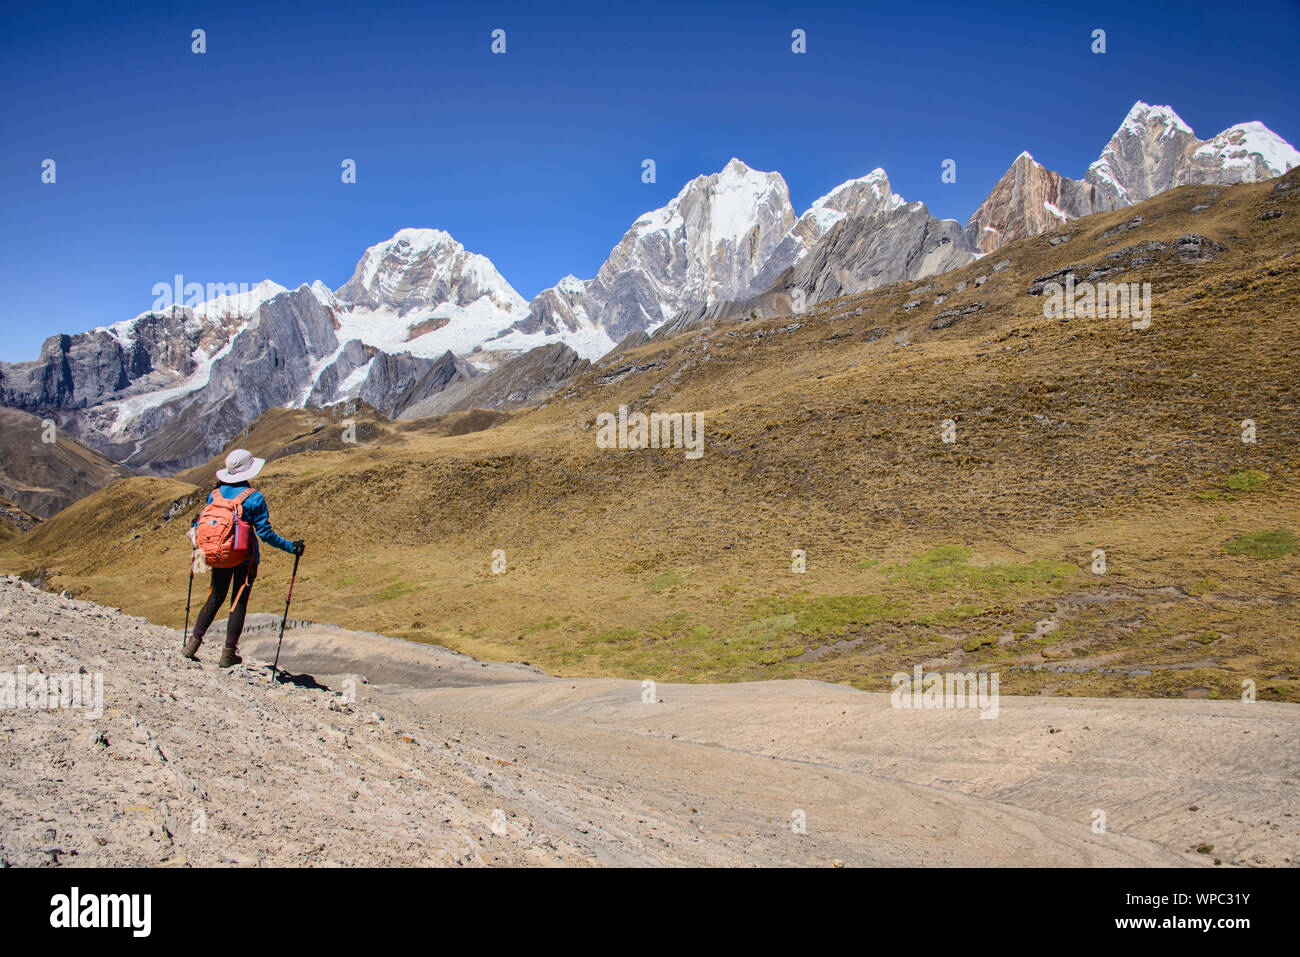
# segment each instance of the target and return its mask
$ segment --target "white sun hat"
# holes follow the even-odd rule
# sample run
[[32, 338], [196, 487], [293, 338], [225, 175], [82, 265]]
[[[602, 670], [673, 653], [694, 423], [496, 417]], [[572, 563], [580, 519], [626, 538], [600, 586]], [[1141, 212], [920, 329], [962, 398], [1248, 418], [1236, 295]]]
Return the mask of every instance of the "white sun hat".
[[244, 449], [236, 449], [229, 454], [226, 459], [226, 468], [218, 470], [216, 474], [217, 478], [223, 482], [230, 484], [235, 484], [250, 480], [258, 474], [265, 464], [267, 460], [254, 457], [251, 452]]

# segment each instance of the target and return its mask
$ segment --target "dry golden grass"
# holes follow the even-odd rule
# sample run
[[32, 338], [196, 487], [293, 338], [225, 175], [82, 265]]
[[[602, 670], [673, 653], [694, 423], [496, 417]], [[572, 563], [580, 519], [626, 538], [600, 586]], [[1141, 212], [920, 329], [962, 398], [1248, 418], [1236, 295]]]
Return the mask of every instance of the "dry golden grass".
[[269, 410], [228, 443], [219, 454], [200, 466], [176, 474], [177, 479], [197, 485], [211, 484], [216, 470], [223, 467], [226, 454], [237, 448], [247, 448], [270, 460], [311, 451], [340, 450], [348, 448], [350, 443], [367, 446], [379, 446], [392, 443], [404, 434], [417, 433], [434, 436], [459, 435], [492, 427], [509, 418], [509, 412], [481, 409], [451, 413], [414, 421], [396, 421], [385, 418], [366, 402], [340, 404], [329, 409], [300, 409], [278, 408]]
[[69, 504], [127, 474], [126, 470], [74, 439], [66, 430], [47, 428], [43, 418], [16, 409], [0, 407], [0, 494], [32, 517], [50, 516]]
[[35, 525], [39, 520], [29, 514], [10, 499], [0, 496], [0, 542], [5, 542], [17, 537]]
[[[1300, 701], [1299, 555], [1285, 536], [1299, 531], [1296, 303], [1300, 283], [1300, 190], [1275, 196], [1269, 183], [1224, 188], [1182, 187], [1137, 207], [1069, 224], [1063, 244], [1031, 236], [956, 272], [823, 304], [807, 315], [707, 326], [666, 343], [652, 342], [595, 369], [551, 401], [488, 430], [456, 436], [390, 429], [370, 447], [324, 449], [277, 459], [261, 480], [279, 532], [307, 539], [293, 615], [439, 643], [483, 657], [529, 661], [555, 673], [704, 681], [803, 676], [884, 689], [891, 673], [924, 667], [999, 669], [1005, 693], [1237, 696], [1248, 678], [1263, 698]], [[57, 586], [178, 626], [183, 615], [188, 523], [198, 490], [175, 479], [132, 479], [90, 496], [0, 552], [0, 569], [45, 574]], [[1153, 283], [1153, 324], [1141, 332], [1119, 319], [1043, 319], [1041, 299], [1025, 291], [1037, 276], [1149, 240], [1171, 242], [1192, 231], [1226, 246], [1212, 262], [1158, 261], [1105, 278]], [[602, 451], [595, 446], [594, 418], [623, 404], [645, 411], [705, 413], [706, 454], [694, 462], [675, 450]], [[288, 559], [268, 555], [253, 608], [280, 610]], [[960, 323], [934, 331], [936, 314], [979, 301], [984, 307]], [[807, 573], [791, 572], [791, 550], [807, 550]], [[1141, 214], [1142, 225], [1109, 238], [1102, 233]], [[957, 443], [940, 442], [942, 420], [956, 420]], [[506, 551], [506, 574], [490, 573], [493, 549]], [[1091, 572], [1094, 549], [1106, 550], [1106, 574]], [[1258, 442], [1240, 441], [1245, 418], [1256, 422]]]

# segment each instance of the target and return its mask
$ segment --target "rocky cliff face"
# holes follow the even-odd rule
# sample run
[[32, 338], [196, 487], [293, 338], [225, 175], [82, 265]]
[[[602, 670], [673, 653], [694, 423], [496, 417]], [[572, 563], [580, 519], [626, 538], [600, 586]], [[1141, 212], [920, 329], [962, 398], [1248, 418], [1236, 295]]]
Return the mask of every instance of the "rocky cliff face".
[[[30, 411], [62, 411], [88, 408], [112, 398], [170, 388], [196, 372], [203, 361], [223, 348], [238, 332], [256, 306], [250, 303], [248, 313], [231, 312], [208, 314], [206, 310], [177, 306], [162, 312], [148, 312], [126, 322], [73, 335], [59, 334], [46, 340], [36, 361], [0, 364], [0, 404]], [[268, 298], [285, 290], [270, 282], [257, 286]]]
[[205, 461], [230, 438], [272, 406], [293, 404], [312, 378], [316, 361], [337, 349], [333, 318], [307, 286], [280, 295], [259, 306], [242, 330], [210, 364], [202, 381], [190, 380], [179, 394], [109, 401], [70, 420], [69, 425], [83, 441], [130, 466], [156, 472], [172, 472]]
[[388, 240], [367, 249], [359, 261], [350, 280], [333, 295], [342, 307], [392, 311], [401, 316], [449, 307], [499, 312], [504, 318], [522, 309], [525, 303], [487, 258], [471, 252], [445, 232], [434, 229], [402, 229]]
[[452, 384], [471, 380], [483, 375], [467, 362], [449, 351], [432, 360], [405, 353], [394, 355], [380, 353], [376, 358], [356, 396], [372, 405], [382, 414], [391, 418], [416, 403], [442, 391]]
[[536, 297], [518, 331], [599, 329], [605, 338], [603, 353], [629, 333], [657, 326], [685, 307], [742, 298], [756, 291], [754, 283], [771, 255], [797, 221], [785, 181], [778, 173], [760, 172], [733, 158], [720, 172], [691, 180], [667, 206], [645, 213], [632, 225], [593, 279], [584, 282], [571, 277]]
[[850, 219], [875, 220], [907, 204], [903, 198], [893, 193], [885, 170], [878, 168], [864, 177], [848, 181], [815, 201], [782, 239], [751, 284], [751, 293], [758, 293], [770, 288], [785, 271], [802, 260], [837, 223]]
[[461, 379], [408, 404], [400, 413], [399, 418], [412, 419], [469, 409], [507, 409], [540, 401], [554, 392], [559, 386], [586, 371], [592, 364], [562, 343], [554, 343], [508, 360], [489, 372], [470, 379]]
[[989, 253], [1015, 239], [1056, 229], [1068, 221], [1113, 207], [1114, 198], [1091, 183], [1068, 179], [1038, 164], [1028, 152], [1023, 152], [1012, 165], [969, 220], [965, 229], [966, 239], [982, 253]]
[[937, 220], [921, 202], [894, 207], [871, 216], [848, 218], [838, 222], [775, 288], [802, 291], [805, 304], [869, 290], [893, 281], [922, 278], [966, 264], [974, 258], [974, 253], [960, 225], [953, 220]]
[[394, 355], [364, 344], [359, 340], [350, 340], [318, 374], [305, 405], [311, 407], [320, 407], [351, 399], [359, 399], [369, 404], [382, 414], [392, 417], [411, 404], [425, 398], [455, 382], [474, 378], [482, 374], [467, 361], [448, 351], [435, 358], [416, 356], [408, 352]]
[[1113, 209], [1139, 202], [1171, 188], [1187, 184], [1226, 185], [1241, 182], [1256, 182], [1278, 176], [1300, 164], [1300, 152], [1259, 122], [1238, 123], [1207, 141], [1199, 140], [1189, 126], [1170, 108], [1137, 102], [1098, 158], [1090, 167], [1084, 179], [1112, 198]]
[[655, 332], [656, 336], [670, 336], [709, 320], [749, 314], [760, 316], [781, 312], [797, 312], [818, 302], [873, 289], [890, 282], [926, 277], [970, 262], [978, 252], [956, 221], [936, 219], [922, 202], [908, 203], [892, 191], [883, 170], [876, 170], [863, 179], [851, 181], [816, 202], [787, 235], [768, 267], [760, 275], [761, 291], [745, 299], [683, 309]]
[[[549, 290], [540, 297], [555, 316], [565, 317], [581, 308], [583, 317], [597, 316], [610, 336], [621, 341], [637, 333], [679, 331], [706, 319], [743, 313], [777, 289], [793, 296], [800, 289], [807, 304], [901, 279], [917, 278], [969, 261], [974, 251], [955, 222], [936, 220], [922, 203], [909, 203], [893, 192], [883, 169], [845, 183], [815, 201], [803, 215], [795, 218], [784, 182], [777, 174], [756, 173], [735, 159], [719, 174], [694, 180], [669, 206], [641, 218], [593, 280], [577, 288]], [[728, 236], [701, 242], [702, 229], [687, 228], [704, 221], [732, 223]], [[728, 217], [716, 212], [722, 196], [732, 203]], [[543, 315], [535, 299], [532, 318], [540, 323]]]
[[1138, 102], [1082, 180], [1069, 180], [1021, 154], [963, 228], [895, 195], [883, 169], [841, 184], [796, 217], [784, 178], [732, 160], [719, 172], [690, 180], [669, 204], [638, 217], [591, 280], [569, 276], [526, 303], [490, 261], [436, 229], [405, 229], [366, 250], [348, 281], [335, 292], [318, 282], [289, 291], [268, 280], [247, 291], [148, 313], [82, 334], [52, 336], [30, 362], [0, 363], [0, 405], [58, 418], [64, 428], [100, 453], [146, 471], [168, 471], [204, 460], [267, 409], [362, 399], [390, 416], [416, 409], [451, 411], [476, 401], [508, 404], [534, 400], [587, 362], [648, 334], [668, 335], [709, 318], [799, 310], [823, 300], [952, 269], [1022, 236], [1040, 233], [1092, 212], [1122, 207], [1184, 183], [1231, 183], [1272, 177], [1300, 164], [1300, 154], [1261, 124], [1243, 122], [1204, 142], [1171, 109]]
[[1093, 213], [1126, 207], [1175, 187], [1188, 184], [1219, 185], [1259, 181], [1283, 174], [1300, 163], [1300, 153], [1262, 124], [1255, 122], [1239, 124], [1204, 142], [1170, 107], [1149, 105], [1140, 101], [1133, 106], [1096, 161], [1091, 164], [1082, 181], [1066, 178], [1037, 164], [1028, 153], [1022, 153], [967, 223], [967, 238], [986, 254], [1013, 240], [1057, 228], [1065, 222]]

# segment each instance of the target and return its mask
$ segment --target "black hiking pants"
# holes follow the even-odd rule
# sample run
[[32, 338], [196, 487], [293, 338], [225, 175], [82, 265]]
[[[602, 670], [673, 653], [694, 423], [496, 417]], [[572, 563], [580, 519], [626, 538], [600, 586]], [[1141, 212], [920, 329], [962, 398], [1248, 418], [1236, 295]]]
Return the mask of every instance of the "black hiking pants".
[[231, 592], [231, 608], [227, 621], [225, 647], [235, 648], [242, 633], [248, 600], [257, 571], [257, 564], [246, 562], [236, 567], [224, 569], [212, 569], [210, 590], [205, 603], [198, 614], [193, 633], [194, 639], [201, 641], [223, 603], [228, 592]]

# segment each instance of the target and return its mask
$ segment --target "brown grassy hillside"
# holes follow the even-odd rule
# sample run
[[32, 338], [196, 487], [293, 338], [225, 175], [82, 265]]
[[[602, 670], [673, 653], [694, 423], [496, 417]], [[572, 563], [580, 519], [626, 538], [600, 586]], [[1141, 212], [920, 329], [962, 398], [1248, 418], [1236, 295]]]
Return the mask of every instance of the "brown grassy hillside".
[[[127, 475], [128, 471], [80, 443], [61, 429], [48, 431], [42, 418], [14, 409], [0, 406], [0, 494], [31, 515], [43, 518], [52, 515], [72, 502]], [[53, 443], [42, 440], [52, 434]]]
[[39, 520], [8, 499], [0, 496], [0, 542], [5, 542], [17, 537], [35, 526]]
[[[567, 391], [495, 428], [458, 437], [403, 431], [371, 446], [295, 454], [268, 465], [262, 481], [278, 531], [308, 540], [293, 615], [441, 643], [482, 656], [528, 661], [559, 673], [699, 680], [799, 676], [885, 689], [890, 674], [913, 666], [999, 669], [1006, 693], [1236, 696], [1249, 678], [1261, 697], [1300, 701], [1300, 613], [1296, 606], [1300, 513], [1300, 364], [1294, 354], [1300, 281], [1300, 190], [1296, 171], [1278, 182], [1230, 187], [1182, 187], [1131, 209], [1077, 220], [1059, 233], [1022, 239], [961, 270], [819, 305], [806, 315], [705, 326], [666, 343], [649, 342], [591, 370]], [[0, 570], [49, 570], [52, 583], [176, 626], [183, 616], [187, 522], [196, 490], [179, 480], [131, 479], [99, 492], [0, 551]], [[1035, 281], [1065, 267], [1153, 285], [1153, 323], [1143, 332], [1111, 318], [1044, 319]], [[705, 455], [694, 462], [675, 450], [598, 450], [594, 418], [623, 404], [648, 411], [705, 413]], [[269, 556], [253, 608], [280, 610], [289, 561]], [[81, 526], [93, 517], [108, 548], [82, 548]], [[807, 573], [791, 572], [792, 549], [807, 550]], [[492, 550], [505, 550], [506, 574], [490, 574]], [[956, 444], [939, 440], [943, 420], [956, 422]], [[1256, 422], [1257, 442], [1241, 442], [1243, 419]], [[1092, 573], [1094, 549], [1106, 551], [1106, 573]]]
[[198, 485], [211, 484], [216, 470], [223, 467], [226, 454], [237, 448], [245, 448], [270, 461], [310, 451], [345, 450], [352, 444], [366, 447], [391, 444], [407, 433], [434, 436], [459, 435], [493, 427], [509, 418], [509, 413], [485, 409], [475, 409], [409, 421], [394, 421], [383, 416], [366, 402], [351, 403], [344, 403], [325, 409], [270, 409], [228, 443], [222, 452], [201, 466], [178, 473], [176, 479]]

